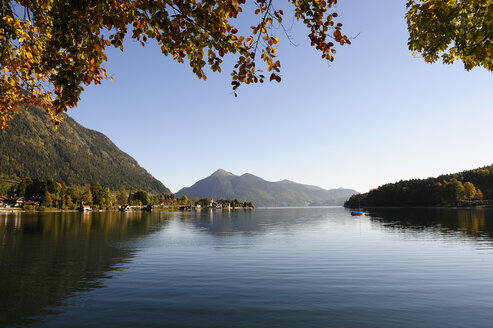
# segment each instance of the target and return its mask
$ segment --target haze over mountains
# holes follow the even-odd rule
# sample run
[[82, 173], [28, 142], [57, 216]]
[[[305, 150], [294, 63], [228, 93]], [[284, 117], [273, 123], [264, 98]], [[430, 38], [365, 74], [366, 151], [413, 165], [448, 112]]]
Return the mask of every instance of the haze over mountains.
[[359, 193], [355, 190], [342, 188], [326, 190], [317, 186], [306, 185], [286, 180], [275, 182], [270, 182], [251, 174], [247, 173], [240, 176], [235, 175], [220, 168], [210, 176], [197, 182], [192, 186], [187, 188], [183, 188], [175, 194], [179, 196], [187, 195], [191, 200], [196, 197], [201, 198], [208, 197], [214, 199], [219, 199], [236, 198], [242, 201], [251, 201], [257, 206], [315, 206], [342, 205], [351, 195]]
[[63, 123], [56, 129], [46, 113], [40, 109], [32, 107], [15, 116], [9, 123], [10, 128], [4, 131], [0, 131], [0, 172], [5, 176], [23, 178], [27, 177], [45, 180], [51, 178], [63, 181], [68, 184], [84, 184], [98, 182], [103, 186], [115, 190], [123, 185], [129, 190], [143, 189], [153, 193], [170, 193], [169, 189], [140, 166], [135, 159], [119, 149], [111, 140], [102, 133], [83, 127], [70, 117], [66, 117]]
[[[143, 189], [155, 194], [170, 193], [169, 189], [140, 166], [135, 159], [122, 151], [108, 138], [102, 133], [85, 128], [68, 116], [57, 130], [44, 111], [37, 108], [31, 108], [15, 116], [9, 123], [10, 127], [7, 131], [0, 131], [0, 173], [5, 177], [23, 178], [28, 177], [43, 180], [53, 178], [69, 185], [81, 185], [96, 182], [115, 191], [122, 185], [129, 190]], [[270, 182], [248, 173], [238, 176], [221, 169], [190, 187], [181, 189], [176, 196], [187, 195], [190, 199], [207, 197], [215, 199], [237, 198], [241, 201], [251, 201], [257, 206], [288, 206], [341, 205], [352, 195], [358, 193], [354, 190], [342, 188], [327, 190], [314, 186], [297, 183], [288, 180]]]

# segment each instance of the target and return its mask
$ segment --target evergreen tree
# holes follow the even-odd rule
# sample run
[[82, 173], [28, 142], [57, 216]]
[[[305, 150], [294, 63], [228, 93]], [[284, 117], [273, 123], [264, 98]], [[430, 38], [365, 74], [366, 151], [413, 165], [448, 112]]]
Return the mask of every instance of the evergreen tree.
[[92, 184], [91, 183], [90, 190], [92, 197], [92, 203], [95, 205], [101, 206], [103, 202], [104, 195], [104, 191], [102, 187], [99, 182], [96, 182]]
[[22, 179], [20, 183], [18, 185], [16, 191], [17, 196], [22, 197], [26, 197], [26, 193], [27, 189], [33, 182], [29, 177]]

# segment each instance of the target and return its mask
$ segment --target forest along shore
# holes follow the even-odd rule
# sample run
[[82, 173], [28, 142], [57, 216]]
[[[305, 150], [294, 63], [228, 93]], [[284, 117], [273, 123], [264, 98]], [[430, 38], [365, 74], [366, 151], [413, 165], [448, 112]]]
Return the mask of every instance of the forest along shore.
[[153, 195], [143, 190], [127, 191], [123, 185], [118, 192], [113, 192], [107, 187], [102, 187], [99, 182], [86, 185], [78, 185], [66, 186], [64, 182], [58, 182], [53, 179], [43, 180], [25, 178], [16, 184], [12, 184], [0, 193], [0, 210], [16, 211], [20, 210], [31, 211], [80, 211], [85, 212], [95, 210], [120, 210], [124, 211], [161, 209], [172, 210], [198, 210], [204, 208], [225, 209], [254, 208], [254, 204], [250, 201], [243, 201], [227, 199], [213, 200], [206, 198], [195, 198], [191, 200], [185, 195], [178, 197], [171, 193], [165, 194]]

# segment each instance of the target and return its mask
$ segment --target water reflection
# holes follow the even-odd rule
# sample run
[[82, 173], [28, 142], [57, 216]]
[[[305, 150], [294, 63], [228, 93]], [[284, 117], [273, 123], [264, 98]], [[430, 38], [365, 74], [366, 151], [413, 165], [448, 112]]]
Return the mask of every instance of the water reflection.
[[222, 236], [227, 236], [237, 233], [250, 234], [262, 231], [262, 226], [258, 224], [257, 220], [253, 220], [253, 211], [249, 210], [238, 210], [230, 211], [226, 210], [222, 211], [208, 210], [203, 211], [189, 212], [181, 213], [181, 219], [185, 222], [191, 224], [200, 231], [213, 235]]
[[111, 277], [111, 272], [122, 269], [134, 256], [140, 245], [130, 242], [158, 231], [165, 231], [170, 221], [179, 221], [182, 227], [191, 227], [201, 234], [211, 235], [220, 241], [215, 247], [235, 247], [221, 242], [232, 236], [240, 234], [247, 236], [260, 235], [273, 231], [286, 234], [300, 225], [315, 224], [324, 220], [328, 209], [313, 209], [308, 213], [302, 209], [264, 209], [260, 210], [210, 211], [170, 213], [166, 212], [144, 212], [42, 213], [13, 213], [0, 216], [0, 307], [4, 313], [0, 318], [0, 326], [20, 325], [36, 322], [44, 315], [56, 313], [57, 306], [63, 305], [66, 300], [77, 293], [104, 286], [104, 280]]
[[15, 325], [37, 321], [33, 318], [54, 312], [48, 309], [62, 304], [64, 300], [76, 293], [104, 286], [104, 278], [109, 278], [109, 272], [119, 269], [134, 256], [135, 249], [115, 246], [121, 241], [127, 241], [151, 233], [156, 223], [166, 224], [167, 216], [151, 216], [147, 213], [136, 212], [130, 213], [107, 212], [90, 214], [68, 213], [12, 214], [0, 216], [0, 307], [3, 313], [0, 317], [0, 326]]
[[252, 210], [214, 211], [186, 212], [182, 214], [182, 220], [193, 225], [202, 231], [212, 235], [221, 236], [225, 236], [237, 234], [252, 235], [256, 235], [268, 233], [274, 231], [277, 233], [287, 233], [298, 230], [300, 226], [315, 226], [332, 218], [341, 212], [341, 208], [263, 208]]
[[[166, 326], [210, 326], [211, 318], [225, 327], [305, 326], [326, 327], [330, 317], [334, 327], [390, 327], [404, 316], [409, 322], [408, 327], [420, 326], [419, 321], [427, 322], [429, 327], [439, 326], [441, 318], [437, 313], [445, 313], [448, 299], [463, 301], [450, 313], [449, 327], [465, 313], [490, 323], [491, 315], [484, 309], [490, 304], [493, 287], [486, 278], [493, 269], [474, 249], [461, 255], [461, 241], [464, 237], [478, 245], [493, 239], [493, 210], [387, 209], [371, 211], [371, 217], [354, 218], [343, 208], [263, 209], [233, 211], [169, 212], [134, 212], [9, 214], [0, 216], [0, 326], [17, 326], [43, 320], [39, 325], [49, 327], [63, 327], [76, 320], [87, 326], [122, 327], [133, 319], [134, 326], [159, 327]], [[433, 243], [401, 243], [400, 235], [428, 238], [430, 233], [454, 244], [454, 248], [434, 250]], [[94, 290], [88, 305], [76, 295]], [[470, 268], [468, 272], [452, 272], [449, 267]], [[476, 301], [476, 310], [466, 307]], [[64, 312], [57, 316], [49, 316], [57, 311]], [[60, 306], [72, 302], [74, 306]], [[394, 313], [388, 309], [395, 305]]]
[[394, 209], [379, 209], [370, 211], [371, 216], [379, 225], [382, 224], [387, 228], [400, 230], [404, 232], [431, 232], [438, 233], [444, 237], [466, 237], [472, 239], [489, 240], [493, 238], [493, 209], [489, 208], [467, 209], [420, 208], [415, 209], [411, 208], [408, 209], [396, 208]]

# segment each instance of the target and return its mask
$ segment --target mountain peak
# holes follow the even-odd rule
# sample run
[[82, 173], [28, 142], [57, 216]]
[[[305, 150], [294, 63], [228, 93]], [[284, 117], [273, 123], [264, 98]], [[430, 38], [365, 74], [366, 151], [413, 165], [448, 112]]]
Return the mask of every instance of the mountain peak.
[[249, 173], [245, 173], [240, 176], [235, 175], [220, 168], [210, 176], [198, 181], [190, 187], [184, 188], [177, 192], [176, 196], [180, 197], [186, 195], [190, 200], [196, 197], [201, 198], [208, 197], [214, 199], [236, 198], [242, 201], [251, 201], [257, 206], [300, 206], [315, 205], [319, 206], [326, 205], [342, 205], [350, 196], [355, 193], [351, 190], [326, 190], [319, 187], [297, 183], [289, 180], [285, 180], [277, 182], [271, 182]]
[[225, 170], [220, 168], [221, 169], [219, 169], [212, 174], [211, 176], [236, 176], [233, 173], [226, 171]]

